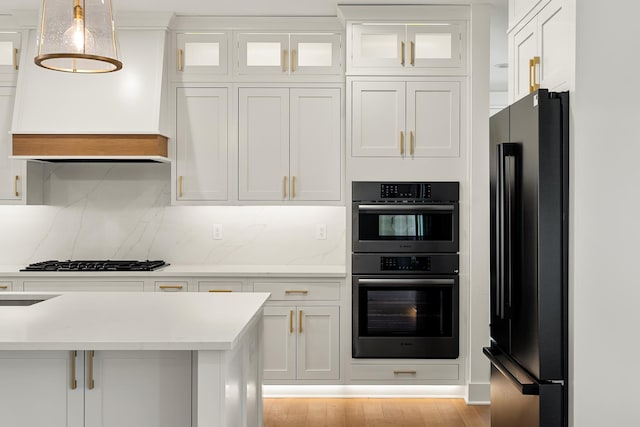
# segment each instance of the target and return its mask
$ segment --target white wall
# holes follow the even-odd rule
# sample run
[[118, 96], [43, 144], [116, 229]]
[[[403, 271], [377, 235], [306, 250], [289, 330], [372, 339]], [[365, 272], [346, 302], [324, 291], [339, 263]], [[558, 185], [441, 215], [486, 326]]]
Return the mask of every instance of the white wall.
[[574, 127], [573, 158], [573, 272], [571, 284], [573, 299], [572, 371], [573, 427], [639, 426], [637, 381], [640, 376], [640, 366], [638, 362], [640, 314], [640, 281], [636, 270], [640, 260], [640, 226], [638, 213], [640, 209], [640, 107], [637, 80], [640, 67], [638, 17], [640, 13], [640, 3], [635, 0], [612, 0], [608, 1], [577, 1], [576, 66], [575, 92], [572, 98]]
[[[3, 264], [21, 265], [51, 259], [163, 259], [173, 264], [345, 265], [345, 240], [346, 220], [344, 207], [334, 206], [317, 207], [313, 206], [201, 206], [170, 206], [170, 166], [166, 164], [60, 164], [47, 167], [45, 206], [0, 206], [0, 258]], [[319, 223], [327, 224], [327, 240], [315, 240], [315, 226]], [[213, 224], [223, 224], [223, 240], [213, 240]]]

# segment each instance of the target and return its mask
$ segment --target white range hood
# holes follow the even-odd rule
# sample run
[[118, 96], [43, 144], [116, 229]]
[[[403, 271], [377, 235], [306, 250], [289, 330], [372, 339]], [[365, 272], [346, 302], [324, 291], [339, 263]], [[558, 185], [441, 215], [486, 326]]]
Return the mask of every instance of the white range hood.
[[36, 50], [36, 30], [29, 31], [27, 47], [23, 53], [18, 77], [15, 106], [12, 125], [14, 158], [53, 161], [169, 161], [167, 154], [167, 83], [163, 76], [166, 69], [165, 48], [167, 37], [166, 29], [118, 29], [118, 39], [123, 69], [117, 72], [102, 74], [76, 74], [47, 70], [35, 65], [33, 60]]

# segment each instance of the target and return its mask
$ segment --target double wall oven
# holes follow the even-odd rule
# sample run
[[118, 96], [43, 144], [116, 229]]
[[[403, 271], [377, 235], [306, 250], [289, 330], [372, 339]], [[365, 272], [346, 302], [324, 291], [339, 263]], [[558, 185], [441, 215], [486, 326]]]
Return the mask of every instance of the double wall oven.
[[458, 279], [459, 221], [459, 184], [455, 182], [353, 182], [352, 297], [352, 357], [357, 358], [457, 358], [459, 354], [459, 283]]

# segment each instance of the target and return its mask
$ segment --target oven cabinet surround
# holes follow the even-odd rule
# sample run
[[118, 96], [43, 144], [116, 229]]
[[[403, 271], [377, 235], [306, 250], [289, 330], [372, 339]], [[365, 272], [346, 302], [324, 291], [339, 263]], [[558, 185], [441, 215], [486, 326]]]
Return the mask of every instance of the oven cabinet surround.
[[[39, 294], [12, 293], [3, 295], [1, 299], [51, 298], [28, 307], [3, 307], [0, 316], [0, 359], [0, 409], [0, 424], [21, 427], [44, 425], [57, 427], [96, 426], [102, 427], [223, 426], [262, 426], [261, 370], [262, 360], [262, 307], [268, 294], [207, 295], [188, 294], [172, 296], [148, 293], [120, 294], [69, 293], [56, 296]], [[79, 323], [76, 316], [85, 320]]]
[[172, 191], [174, 203], [182, 204], [182, 202], [190, 203], [224, 201], [228, 201], [228, 167], [229, 163], [228, 150], [230, 139], [232, 94], [230, 85], [218, 85], [214, 87], [176, 87], [174, 91], [175, 97], [175, 160], [173, 165], [175, 178]]
[[[192, 354], [185, 351], [95, 351], [92, 356], [86, 351], [0, 351], [0, 374], [3, 379], [0, 389], [1, 406], [7, 405], [0, 414], [0, 424], [10, 426], [31, 426], [70, 427], [93, 426], [128, 426], [147, 427], [191, 425]], [[93, 357], [91, 377], [87, 360]], [[93, 388], [88, 384], [93, 379]]]
[[539, 87], [555, 91], [569, 90], [569, 78], [571, 74], [571, 57], [570, 53], [571, 37], [570, 13], [568, 0], [549, 0], [538, 2], [529, 1], [532, 6], [516, 25], [510, 26], [508, 33], [509, 77], [508, 97], [511, 104]]
[[313, 201], [338, 202], [342, 199], [342, 171], [343, 167], [342, 130], [342, 89], [337, 87], [239, 87], [238, 92], [238, 106], [239, 168], [238, 173], [239, 201], [252, 201], [308, 202]]
[[370, 80], [348, 79], [351, 92], [351, 155], [355, 157], [395, 157], [410, 160], [416, 157], [458, 157], [460, 153], [461, 98], [465, 83], [463, 79], [452, 79], [435, 78], [427, 80], [411, 80], [387, 79]]
[[343, 282], [337, 280], [329, 281], [297, 280], [286, 279], [270, 280], [261, 279], [253, 282], [254, 291], [272, 293], [264, 311], [264, 378], [274, 384], [290, 383], [296, 380], [340, 380], [340, 299]]

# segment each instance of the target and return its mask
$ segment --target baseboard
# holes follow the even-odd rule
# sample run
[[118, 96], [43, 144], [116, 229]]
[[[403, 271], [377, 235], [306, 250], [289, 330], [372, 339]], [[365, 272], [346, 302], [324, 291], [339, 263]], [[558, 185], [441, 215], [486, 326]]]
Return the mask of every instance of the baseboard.
[[409, 385], [263, 385], [263, 398], [290, 398], [294, 397], [301, 398], [466, 398], [467, 388], [464, 386]]
[[467, 393], [465, 399], [468, 405], [488, 405], [490, 402], [490, 383], [469, 383]]

